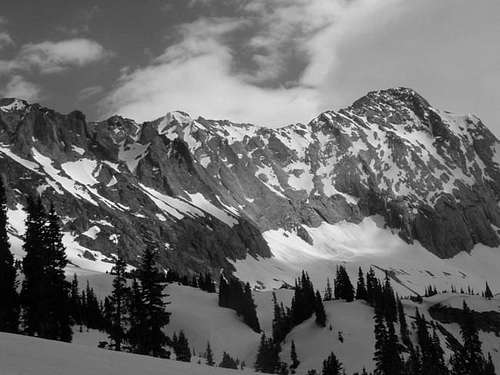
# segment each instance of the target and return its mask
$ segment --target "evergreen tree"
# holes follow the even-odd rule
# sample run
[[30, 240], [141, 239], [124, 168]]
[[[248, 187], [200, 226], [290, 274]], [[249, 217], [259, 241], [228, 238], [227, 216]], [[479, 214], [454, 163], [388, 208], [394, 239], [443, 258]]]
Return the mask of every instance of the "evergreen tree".
[[493, 294], [487, 282], [486, 283], [485, 291], [484, 293], [484, 297], [489, 300], [491, 300], [493, 298]]
[[395, 332], [394, 324], [391, 320], [386, 320], [387, 329], [387, 333], [383, 356], [384, 356], [385, 368], [385, 375], [399, 375], [403, 373], [403, 365], [400, 353], [398, 340], [397, 336]]
[[52, 207], [47, 216], [40, 199], [34, 200], [28, 198], [25, 242], [23, 247], [26, 253], [23, 262], [24, 279], [21, 294], [21, 299], [23, 307], [23, 319], [26, 333], [30, 335], [36, 335], [40, 337], [65, 341], [71, 341], [72, 335], [70, 314], [69, 283], [65, 280], [64, 269], [67, 262], [57, 215]]
[[213, 281], [210, 273], [206, 272], [205, 275], [199, 275], [198, 280], [198, 286], [200, 289], [205, 291], [209, 293], [214, 293], [216, 292], [215, 285]]
[[18, 331], [19, 321], [19, 300], [17, 292], [16, 270], [15, 265], [14, 258], [10, 250], [10, 245], [7, 232], [7, 216], [6, 195], [3, 180], [0, 176], [0, 302], [0, 331], [15, 333]]
[[337, 267], [337, 273], [336, 277], [334, 281], [335, 291], [335, 299], [343, 299], [351, 303], [354, 299], [354, 289], [344, 266], [341, 265]]
[[24, 277], [21, 293], [22, 310], [24, 329], [27, 334], [31, 336], [38, 335], [42, 337], [47, 337], [45, 326], [49, 318], [46, 294], [46, 256], [43, 247], [44, 241], [44, 229], [46, 222], [46, 215], [40, 199], [35, 200], [29, 196], [26, 209], [27, 213], [25, 239], [23, 249], [26, 254], [22, 261]]
[[221, 274], [219, 284], [219, 296], [218, 300], [219, 306], [234, 309], [240, 317], [241, 315], [244, 322], [256, 332], [260, 332], [260, 327], [257, 316], [256, 309], [252, 295], [251, 289], [248, 283], [244, 285], [237, 279], [233, 277], [228, 280], [223, 274]]
[[417, 308], [416, 313], [417, 339], [421, 352], [421, 367], [422, 373], [427, 374], [431, 373], [438, 375], [443, 375], [448, 373], [447, 367], [445, 365], [443, 351], [436, 333], [432, 336], [429, 334], [425, 317], [419, 313]]
[[290, 321], [290, 312], [284, 309], [283, 304], [277, 304], [276, 294], [274, 292], [272, 293], [273, 299], [273, 305], [274, 313], [272, 325], [272, 335], [274, 342], [278, 343], [282, 341], [290, 331], [292, 327]]
[[370, 305], [374, 306], [376, 296], [378, 287], [378, 281], [376, 278], [374, 270], [370, 267], [366, 277], [367, 300], [367, 301]]
[[46, 251], [46, 259], [47, 263], [46, 274], [46, 289], [49, 306], [49, 334], [48, 338], [70, 342], [72, 338], [71, 320], [70, 287], [70, 283], [66, 280], [64, 270], [68, 262], [67, 261], [65, 248], [62, 242], [62, 235], [59, 222], [60, 220], [52, 204], [48, 214], [46, 229], [44, 235], [44, 243]]
[[316, 297], [315, 293], [314, 288], [308, 274], [303, 271], [301, 277], [297, 279], [295, 283], [294, 296], [292, 299], [291, 314], [291, 320], [293, 325], [297, 325], [303, 322], [312, 316], [314, 312]]
[[325, 327], [326, 325], [326, 315], [322, 300], [319, 291], [316, 292], [315, 305], [315, 312], [316, 316], [315, 323], [321, 327]]
[[292, 371], [292, 373], [295, 373], [295, 371], [298, 367], [300, 364], [300, 360], [299, 362], [298, 357], [296, 351], [296, 347], [294, 342], [292, 339], [291, 346], [291, 355], [290, 353], [291, 363], [290, 368]]
[[411, 341], [406, 318], [401, 300], [397, 297], [397, 306], [398, 318], [400, 329], [400, 334], [402, 342], [410, 349], [412, 347], [412, 343]]
[[206, 365], [210, 366], [214, 366], [215, 364], [213, 356], [213, 352], [210, 345], [210, 342], [207, 342], [207, 347], [205, 352], [206, 364]]
[[327, 278], [327, 282], [325, 291], [324, 296], [324, 301], [329, 301], [333, 299], [333, 293], [329, 278]]
[[367, 301], [367, 290], [366, 288], [364, 275], [362, 270], [360, 266], [359, 268], [358, 275], [358, 279], [356, 293], [356, 299], [363, 300]]
[[322, 375], [341, 375], [342, 373], [342, 365], [333, 352], [332, 352], [327, 359], [323, 362]]
[[281, 361], [279, 369], [277, 373], [280, 375], [289, 375], [289, 371], [288, 366], [286, 363], [282, 362]]
[[393, 322], [397, 321], [397, 307], [395, 295], [391, 285], [389, 275], [386, 271], [384, 285], [382, 291], [382, 299], [381, 303], [383, 307], [386, 320]]
[[126, 263], [120, 253], [111, 272], [114, 276], [112, 285], [113, 287], [112, 293], [109, 299], [109, 305], [110, 311], [108, 311], [109, 317], [109, 327], [108, 331], [112, 349], [118, 351], [122, 351], [122, 344], [126, 337], [126, 326], [125, 326], [127, 314], [127, 301], [129, 294], [129, 290], [127, 286], [127, 281], [125, 276], [126, 270]]
[[103, 312], [98, 299], [93, 290], [90, 286], [88, 280], [84, 292], [83, 290], [81, 298], [82, 304], [82, 323], [86, 325], [88, 328], [97, 329], [101, 329], [106, 328], [106, 323], [104, 319]]
[[404, 365], [404, 370], [407, 375], [419, 375], [424, 374], [422, 371], [421, 356], [418, 347], [416, 349], [412, 350], [410, 350], [410, 354], [407, 360]]
[[170, 314], [165, 309], [166, 303], [163, 301], [165, 284], [162, 275], [156, 265], [156, 252], [148, 245], [143, 253], [141, 265], [138, 270], [138, 278], [140, 282], [140, 288], [143, 306], [142, 328], [143, 328], [142, 334], [146, 337], [141, 341], [143, 346], [138, 348], [140, 353], [160, 357], [165, 355], [164, 345], [168, 341], [163, 331], [163, 327], [169, 323]]
[[381, 309], [376, 309], [374, 318], [375, 322], [374, 332], [375, 334], [375, 351], [374, 356], [375, 368], [374, 375], [391, 375], [387, 373], [387, 365], [385, 361], [385, 350], [387, 339], [387, 330], [384, 322], [384, 318], [383, 313]]
[[146, 340], [143, 333], [146, 329], [146, 320], [145, 318], [146, 314], [142, 291], [138, 281], [134, 278], [132, 282], [128, 303], [129, 319], [129, 328], [127, 332], [127, 340], [130, 346], [129, 350], [134, 353], [142, 354], [146, 354], [145, 349], [147, 345], [144, 341]]
[[261, 331], [258, 319], [257, 317], [256, 308], [252, 295], [250, 284], [246, 283], [243, 294], [243, 302], [242, 313], [244, 321], [248, 326], [258, 333]]
[[229, 296], [229, 285], [223, 273], [220, 274], [219, 282], [219, 286], [218, 303], [220, 307], [229, 307], [230, 309]]
[[477, 328], [475, 324], [474, 317], [472, 312], [464, 301], [463, 303], [462, 316], [460, 324], [460, 331], [462, 338], [462, 343], [461, 347], [452, 357], [451, 361], [453, 374], [461, 375], [478, 374], [482, 374], [487, 364], [483, 356]]
[[267, 339], [264, 333], [261, 335], [261, 339], [257, 354], [255, 365], [255, 370], [258, 371], [268, 373], [276, 373], [281, 368], [281, 363], [279, 357], [279, 347], [271, 338]]
[[238, 366], [236, 362], [228, 353], [224, 352], [223, 351], [223, 356], [221, 361], [219, 365], [219, 367], [224, 368], [234, 369], [238, 369]]
[[174, 338], [173, 342], [173, 346], [176, 357], [176, 360], [186, 362], [190, 362], [191, 360], [191, 350], [190, 350], [188, 341], [182, 329], [179, 333], [179, 335], [176, 340]]
[[483, 374], [484, 375], [496, 375], [495, 369], [494, 365], [492, 361], [491, 355], [492, 354], [488, 353], [488, 358], [484, 367]]
[[74, 274], [70, 289], [70, 313], [72, 317], [75, 324], [82, 325], [82, 304], [77, 276], [78, 275]]

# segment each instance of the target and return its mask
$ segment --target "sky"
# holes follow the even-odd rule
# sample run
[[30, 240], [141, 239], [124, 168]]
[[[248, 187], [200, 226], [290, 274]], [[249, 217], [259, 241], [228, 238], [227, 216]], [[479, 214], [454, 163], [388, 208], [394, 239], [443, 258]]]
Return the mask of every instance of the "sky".
[[64, 113], [77, 109], [85, 113], [89, 120], [101, 120], [115, 113], [140, 121], [152, 120], [174, 110], [182, 110], [192, 115], [274, 127], [309, 121], [323, 111], [345, 107], [371, 90], [402, 86], [414, 88], [435, 107], [455, 112], [477, 114], [496, 135], [500, 137], [500, 0], [164, 0], [78, 1], [56, 0], [4, 0], [0, 9], [0, 97], [17, 97], [42, 104]]

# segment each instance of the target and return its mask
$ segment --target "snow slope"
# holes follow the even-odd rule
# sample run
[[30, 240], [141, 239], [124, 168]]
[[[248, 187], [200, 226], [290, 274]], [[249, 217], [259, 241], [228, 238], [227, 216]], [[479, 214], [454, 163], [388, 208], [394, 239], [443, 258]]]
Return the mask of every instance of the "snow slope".
[[352, 280], [356, 280], [359, 266], [366, 272], [370, 266], [374, 267], [379, 277], [383, 277], [385, 269], [390, 271], [396, 291], [403, 296], [407, 295], [422, 294], [428, 285], [434, 285], [439, 290], [449, 290], [452, 284], [458, 289], [470, 286], [477, 291], [483, 290], [487, 280], [494, 290], [500, 290], [500, 249], [477, 244], [470, 254], [463, 252], [450, 259], [442, 259], [431, 253], [418, 243], [407, 244], [395, 233], [384, 227], [383, 219], [378, 216], [366, 217], [360, 224], [342, 221], [336, 224], [323, 223], [317, 228], [305, 227], [313, 241], [312, 245], [306, 242], [294, 232], [289, 232], [282, 229], [266, 231], [264, 236], [273, 254], [272, 258], [256, 258], [249, 256], [245, 259], [233, 262], [238, 277], [253, 284], [268, 287], [279, 287], [284, 282], [292, 284], [302, 269], [308, 271], [316, 288], [323, 290], [328, 277], [333, 280], [337, 264], [345, 264]]
[[255, 374], [249, 370], [239, 371], [217, 368], [165, 359], [159, 359], [150, 357], [111, 351], [85, 346], [64, 343], [25, 336], [0, 333], [0, 374], [5, 375], [87, 375], [91, 374], [108, 375], [161, 375], [165, 374], [172, 375], [219, 375], [242, 374]]

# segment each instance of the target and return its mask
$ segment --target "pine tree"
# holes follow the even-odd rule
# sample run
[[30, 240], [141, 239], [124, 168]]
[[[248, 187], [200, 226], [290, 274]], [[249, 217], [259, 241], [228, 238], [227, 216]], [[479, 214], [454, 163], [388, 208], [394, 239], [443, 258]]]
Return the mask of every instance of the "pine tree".
[[483, 372], [483, 375], [496, 375], [495, 368], [490, 353], [488, 353], [488, 358], [485, 364]]
[[489, 300], [491, 300], [493, 298], [493, 294], [487, 282], [486, 283], [485, 291], [484, 293], [484, 297]]
[[422, 373], [426, 374], [430, 373], [438, 375], [443, 375], [447, 374], [447, 369], [444, 360], [444, 354], [436, 333], [432, 336], [429, 334], [425, 317], [419, 314], [418, 308], [416, 312], [417, 339], [421, 352], [421, 367]]
[[227, 280], [222, 272], [220, 275], [219, 282], [219, 286], [218, 303], [220, 307], [230, 307], [229, 300], [229, 286]]
[[286, 336], [289, 332], [291, 328], [290, 319], [290, 315], [288, 311], [286, 311], [282, 304], [278, 304], [275, 293], [273, 291], [272, 295], [273, 299], [273, 307], [274, 313], [272, 325], [272, 335], [274, 342], [280, 343]]
[[138, 278], [140, 282], [140, 289], [142, 297], [143, 309], [144, 317], [143, 315], [142, 333], [146, 338], [142, 340], [143, 347], [139, 347], [139, 353], [148, 354], [156, 357], [160, 357], [166, 354], [164, 349], [167, 339], [163, 331], [163, 327], [169, 323], [170, 314], [165, 309], [166, 303], [163, 301], [165, 284], [162, 275], [156, 265], [156, 252], [148, 245], [143, 253], [141, 265], [138, 270]]
[[282, 362], [281, 361], [280, 366], [277, 372], [280, 375], [289, 375], [289, 371], [288, 366], [286, 363]]
[[56, 213], [53, 205], [51, 205], [48, 215], [46, 228], [44, 236], [47, 266], [46, 273], [46, 289], [49, 306], [49, 335], [47, 338], [70, 342], [72, 338], [71, 318], [70, 283], [66, 280], [64, 270], [68, 263], [65, 248], [62, 242], [62, 235], [59, 222], [60, 220]]
[[218, 300], [219, 306], [234, 309], [240, 317], [241, 315], [244, 322], [257, 333], [260, 332], [260, 327], [257, 316], [256, 309], [252, 295], [251, 289], [248, 283], [244, 285], [237, 279], [233, 277], [228, 280], [223, 274], [221, 274], [219, 284], [219, 296]]
[[368, 303], [373, 306], [375, 305], [375, 301], [378, 287], [378, 281], [376, 278], [374, 270], [370, 267], [366, 277], [367, 300]]
[[358, 279], [356, 293], [356, 299], [363, 300], [367, 300], [367, 291], [365, 283], [364, 275], [362, 270], [360, 266], [359, 268], [358, 275]]
[[384, 314], [386, 319], [391, 322], [397, 322], [397, 307], [395, 295], [391, 285], [389, 275], [386, 271], [384, 284], [382, 292], [382, 305], [384, 310]]
[[321, 327], [325, 327], [326, 325], [326, 315], [322, 300], [319, 291], [316, 292], [315, 305], [315, 312], [316, 316], [315, 323]]
[[127, 332], [127, 340], [130, 346], [129, 350], [134, 353], [142, 354], [146, 354], [145, 349], [147, 345], [145, 342], [144, 332], [146, 329], [146, 320], [145, 318], [146, 314], [142, 291], [138, 281], [134, 278], [132, 282], [127, 309], [129, 312], [129, 328]]
[[207, 347], [205, 352], [206, 364], [206, 365], [210, 366], [214, 366], [215, 364], [213, 356], [213, 352], [210, 345], [210, 344], [209, 340], [207, 343]]
[[292, 371], [292, 373], [295, 373], [295, 371], [298, 367], [300, 364], [300, 360], [299, 362], [298, 357], [296, 351], [296, 347], [294, 342], [292, 339], [291, 346], [291, 350], [290, 354], [291, 362], [290, 368]]
[[394, 324], [391, 320], [386, 320], [387, 329], [387, 333], [385, 345], [384, 350], [384, 359], [386, 371], [385, 375], [399, 375], [403, 373], [403, 365], [400, 353], [398, 340], [397, 336], [395, 332]]
[[256, 311], [256, 307], [253, 299], [251, 289], [249, 283], [246, 283], [243, 294], [243, 304], [242, 313], [244, 321], [248, 326], [258, 333], [261, 331]]
[[337, 274], [334, 282], [335, 290], [335, 299], [343, 299], [351, 303], [354, 299], [354, 289], [344, 266], [340, 265], [337, 269]]
[[88, 328], [97, 329], [101, 329], [106, 328], [106, 323], [103, 314], [103, 312], [97, 297], [94, 292], [94, 290], [90, 287], [88, 279], [85, 290], [82, 294], [81, 300], [82, 302], [82, 321]]
[[333, 352], [332, 352], [327, 359], [323, 362], [322, 375], [341, 375], [342, 373], [343, 366], [342, 365]]
[[70, 289], [70, 313], [72, 317], [75, 324], [82, 325], [82, 304], [77, 276], [78, 275], [74, 274]]
[[36, 334], [42, 337], [46, 337], [44, 326], [48, 320], [49, 316], [47, 301], [45, 294], [46, 282], [46, 277], [45, 273], [46, 265], [46, 258], [43, 243], [44, 229], [46, 222], [46, 215], [40, 199], [34, 199], [29, 196], [26, 209], [27, 213], [25, 239], [23, 249], [26, 254], [22, 261], [24, 277], [21, 293], [21, 299], [23, 311], [22, 315], [25, 332], [32, 337]]
[[324, 301], [331, 301], [333, 298], [333, 293], [329, 278], [327, 278], [327, 282], [325, 291], [324, 296]]
[[19, 300], [17, 292], [16, 270], [13, 256], [10, 250], [10, 245], [8, 237], [7, 228], [8, 223], [7, 218], [6, 194], [4, 186], [3, 180], [0, 176], [0, 302], [0, 331], [4, 331], [14, 333], [18, 332], [19, 320]]
[[410, 354], [407, 360], [404, 365], [404, 370], [407, 375], [419, 375], [423, 374], [422, 370], [421, 361], [421, 356], [418, 347], [416, 349], [412, 350], [410, 350]]
[[174, 341], [173, 345], [175, 354], [178, 361], [189, 362], [191, 361], [191, 350], [190, 350], [188, 341], [183, 331], [181, 329], [178, 336], [176, 341]]
[[126, 270], [126, 263], [120, 253], [111, 272], [114, 276], [112, 285], [113, 287], [112, 293], [109, 299], [109, 305], [110, 311], [108, 312], [109, 316], [109, 336], [111, 343], [111, 347], [117, 351], [122, 351], [122, 344], [126, 337], [126, 329], [125, 325], [127, 316], [127, 301], [129, 294], [129, 290], [127, 286], [127, 281], [125, 276]]
[[268, 373], [274, 373], [278, 371], [281, 366], [281, 362], [279, 356], [279, 347], [271, 338], [267, 339], [264, 333], [261, 335], [261, 339], [257, 354], [255, 365], [255, 370], [258, 371]]
[[219, 367], [224, 368], [234, 369], [238, 369], [238, 366], [236, 362], [228, 353], [224, 352], [223, 351], [223, 356], [221, 361], [219, 365]]
[[384, 318], [383, 313], [380, 309], [376, 309], [374, 318], [375, 322], [374, 332], [375, 334], [375, 351], [374, 356], [375, 368], [374, 375], [388, 375], [385, 360], [385, 350], [387, 339], [387, 330], [384, 322]]
[[65, 280], [64, 269], [67, 263], [58, 218], [52, 206], [47, 216], [40, 199], [29, 199], [27, 209], [26, 231], [24, 247], [26, 254], [23, 260], [24, 279], [21, 294], [21, 299], [23, 307], [23, 318], [26, 334], [35, 335], [45, 338], [67, 341], [71, 341], [72, 333], [71, 328], [69, 292], [69, 283]]
[[217, 290], [215, 290], [215, 285], [213, 281], [210, 273], [206, 272], [205, 275], [199, 275], [198, 280], [198, 286], [200, 289], [205, 291], [209, 293], [213, 293]]
[[264, 333], [262, 333], [258, 350], [255, 364], [254, 366], [256, 371], [265, 372], [268, 366], [269, 349], [268, 345], [268, 341]]
[[402, 342], [410, 349], [412, 347], [412, 343], [411, 341], [406, 318], [401, 300], [397, 297], [397, 306], [398, 318], [400, 329], [400, 334]]
[[477, 328], [475, 324], [474, 317], [472, 312], [464, 301], [463, 304], [462, 315], [462, 319], [460, 323], [460, 331], [462, 338], [462, 346], [453, 356], [451, 361], [452, 365], [453, 374], [481, 374], [486, 364], [482, 351]]

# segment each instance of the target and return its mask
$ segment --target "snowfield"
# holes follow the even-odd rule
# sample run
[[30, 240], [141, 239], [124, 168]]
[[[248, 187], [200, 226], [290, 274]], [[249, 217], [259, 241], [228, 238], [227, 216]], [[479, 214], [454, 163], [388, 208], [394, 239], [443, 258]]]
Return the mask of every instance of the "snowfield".
[[384, 274], [384, 270], [390, 271], [394, 289], [400, 296], [423, 294], [426, 287], [430, 285], [436, 286], [439, 291], [450, 290], [452, 284], [459, 290], [462, 286], [466, 291], [468, 285], [476, 291], [483, 291], [487, 280], [494, 290], [500, 291], [500, 249], [477, 244], [470, 254], [463, 252], [450, 259], [442, 259], [433, 254], [416, 242], [408, 245], [397, 234], [384, 226], [383, 220], [379, 215], [366, 218], [358, 224], [343, 221], [336, 224], [324, 223], [317, 228], [305, 227], [313, 241], [312, 245], [306, 242], [295, 233], [281, 229], [268, 231], [263, 234], [274, 256], [270, 258], [256, 258], [249, 256], [245, 259], [233, 262], [238, 277], [253, 284], [268, 288], [279, 287], [285, 282], [293, 285], [293, 281], [303, 269], [308, 271], [316, 288], [323, 290], [325, 286], [327, 277], [333, 279], [337, 264], [345, 264], [354, 284], [357, 279], [358, 266], [366, 272], [372, 265], [380, 279]]
[[93, 347], [64, 343], [19, 335], [0, 333], [0, 374], [5, 375], [88, 375], [92, 374], [107, 375], [161, 375], [165, 374], [172, 375], [221, 375], [244, 374], [256, 374], [248, 370], [231, 370], [165, 359], [160, 359], [120, 352], [110, 351]]

